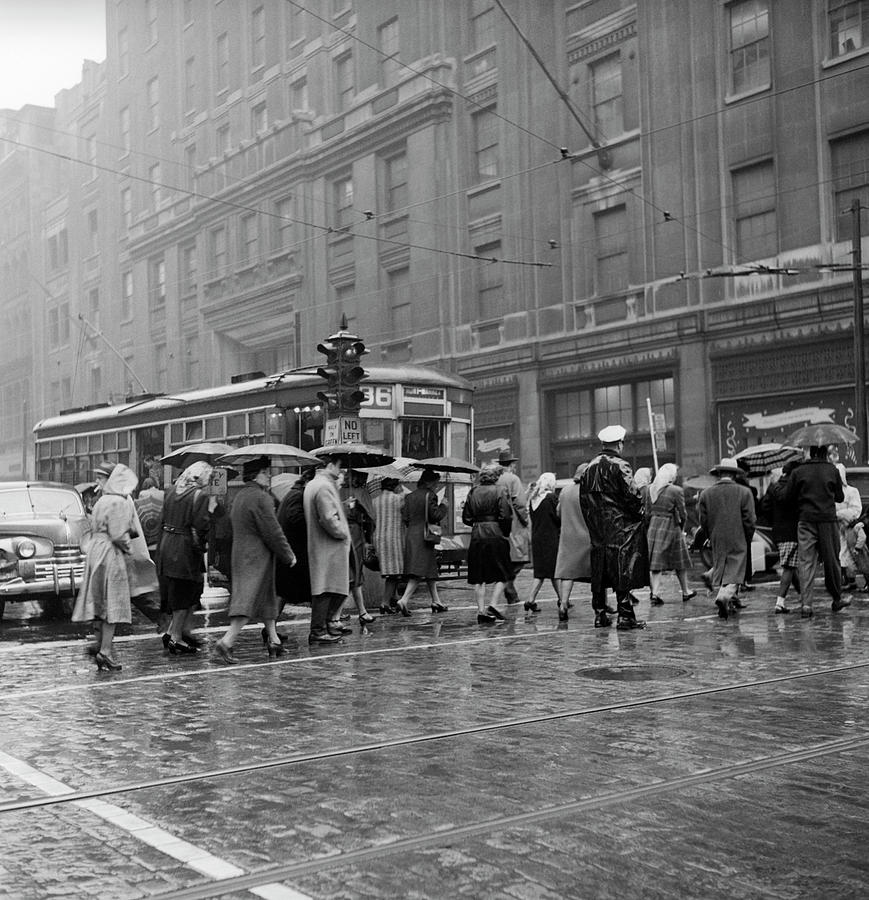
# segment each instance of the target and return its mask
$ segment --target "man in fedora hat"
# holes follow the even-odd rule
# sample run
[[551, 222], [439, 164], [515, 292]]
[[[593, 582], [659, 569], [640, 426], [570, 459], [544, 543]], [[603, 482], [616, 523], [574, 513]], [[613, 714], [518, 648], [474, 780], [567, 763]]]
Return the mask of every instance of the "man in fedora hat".
[[606, 608], [606, 588], [614, 589], [617, 601], [617, 629], [645, 628], [645, 622], [636, 619], [630, 593], [632, 588], [646, 586], [649, 580], [647, 548], [642, 494], [633, 485], [633, 469], [622, 454], [626, 432], [621, 425], [609, 425], [598, 433], [603, 448], [580, 476], [580, 505], [588, 528], [591, 545], [591, 569], [592, 605], [595, 614], [594, 627], [605, 627], [611, 624]]
[[717, 482], [701, 493], [698, 502], [699, 523], [707, 532], [712, 550], [713, 566], [709, 577], [713, 588], [717, 587], [716, 604], [720, 618], [727, 619], [730, 612], [736, 612], [736, 594], [745, 574], [749, 549], [755, 526], [754, 502], [750, 489], [737, 481], [741, 471], [735, 459], [723, 458], [718, 465], [710, 468], [710, 474], [717, 476]]
[[530, 558], [530, 547], [529, 518], [524, 489], [521, 479], [516, 473], [517, 457], [508, 450], [502, 450], [498, 458], [498, 464], [503, 470], [497, 482], [504, 490], [513, 511], [513, 523], [509, 537], [510, 547], [511, 577], [506, 583], [504, 594], [509, 604], [519, 603], [519, 597], [515, 585], [515, 578]]
[[839, 561], [840, 542], [835, 503], [844, 503], [844, 489], [838, 470], [828, 459], [827, 446], [811, 446], [809, 459], [794, 470], [789, 481], [786, 497], [798, 510], [797, 540], [798, 548], [798, 571], [800, 584], [801, 616], [807, 619], [813, 615], [814, 582], [819, 561], [823, 561], [826, 587], [832, 598], [832, 610], [836, 612], [850, 605], [852, 600], [842, 598], [842, 582]]

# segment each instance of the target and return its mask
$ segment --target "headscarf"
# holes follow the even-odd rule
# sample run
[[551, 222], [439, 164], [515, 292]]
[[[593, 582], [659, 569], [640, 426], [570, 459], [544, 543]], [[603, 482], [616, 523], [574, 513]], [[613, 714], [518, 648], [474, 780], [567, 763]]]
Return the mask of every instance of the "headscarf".
[[554, 493], [556, 482], [555, 474], [551, 472], [543, 472], [533, 486], [529, 495], [529, 503], [533, 511], [536, 510], [547, 495]]
[[847, 474], [845, 466], [841, 463], [837, 463], [835, 466], [840, 475], [843, 486], [848, 486], [847, 478]]
[[678, 469], [676, 465], [671, 463], [666, 463], [660, 467], [656, 475], [649, 488], [649, 494], [652, 504], [656, 502], [659, 495], [665, 486], [674, 483], [678, 473]]
[[213, 469], [211, 465], [203, 461], [197, 461], [188, 466], [180, 475], [175, 484], [175, 496], [180, 498], [192, 490], [205, 487], [209, 482]]
[[134, 472], [125, 465], [118, 463], [113, 469], [102, 491], [103, 495], [112, 494], [123, 496], [130, 496], [135, 489], [138, 483], [138, 478]]
[[638, 489], [650, 484], [652, 479], [651, 469], [647, 467], [642, 467], [637, 469], [633, 478], [634, 487]]

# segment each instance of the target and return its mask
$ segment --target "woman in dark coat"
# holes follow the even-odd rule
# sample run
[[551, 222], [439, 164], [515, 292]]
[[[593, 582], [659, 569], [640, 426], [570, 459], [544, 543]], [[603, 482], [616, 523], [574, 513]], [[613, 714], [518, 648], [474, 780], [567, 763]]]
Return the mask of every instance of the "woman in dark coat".
[[[469, 492], [462, 511], [462, 520], [466, 525], [473, 526], [468, 552], [468, 583], [474, 585], [479, 624], [490, 624], [505, 617], [495, 605], [500, 599], [513, 571], [510, 555], [509, 535], [513, 516], [513, 511], [505, 492], [497, 483], [501, 470], [498, 465], [487, 465], [481, 469], [477, 484]], [[491, 604], [487, 606], [485, 601], [486, 585], [493, 583], [494, 587]]]
[[528, 499], [531, 527], [531, 545], [533, 569], [533, 580], [530, 594], [524, 605], [525, 611], [540, 612], [536, 599], [545, 579], [549, 579], [558, 600], [559, 592], [555, 576], [559, 545], [560, 523], [555, 492], [556, 481], [554, 473], [544, 472], [538, 479], [532, 488]]
[[305, 487], [311, 480], [316, 472], [316, 467], [312, 466], [305, 469], [284, 497], [277, 510], [277, 519], [296, 558], [296, 565], [290, 566], [281, 563], [276, 566], [276, 588], [278, 595], [288, 602], [299, 604], [310, 603], [311, 599], [310, 571], [307, 544], [307, 527], [304, 513], [303, 500]]
[[259, 616], [262, 620], [267, 633], [267, 649], [270, 657], [279, 656], [284, 649], [274, 626], [280, 607], [275, 588], [275, 560], [291, 565], [295, 564], [295, 556], [277, 520], [270, 490], [269, 457], [260, 457], [243, 465], [242, 475], [245, 486], [234, 499], [231, 512], [233, 536], [232, 559], [232, 587], [229, 611], [230, 625], [226, 633], [215, 645], [215, 652], [224, 663], [233, 664], [237, 661], [232, 652], [233, 646], [241, 630], [250, 619]]
[[365, 571], [363, 563], [368, 548], [373, 542], [376, 515], [371, 497], [365, 485], [368, 477], [367, 473], [352, 471], [348, 473], [348, 486], [340, 488], [339, 495], [343, 501], [351, 538], [350, 557], [350, 578], [349, 589], [357, 610], [360, 626], [373, 622], [374, 618], [366, 609], [363, 590]]
[[437, 569], [436, 544], [424, 540], [427, 523], [438, 524], [446, 517], [447, 505], [438, 503], [436, 494], [440, 484], [440, 474], [430, 469], [425, 469], [420, 477], [416, 490], [405, 497], [402, 509], [402, 521], [406, 527], [404, 564], [407, 586], [397, 605], [402, 615], [408, 616], [412, 613], [407, 606], [420, 581], [424, 579], [430, 595], [432, 612], [445, 612], [448, 607], [439, 601], [437, 586]]
[[202, 593], [205, 567], [204, 560], [211, 514], [216, 508], [216, 497], [205, 495], [204, 488], [209, 484], [212, 468], [208, 463], [200, 461], [188, 466], [166, 493], [163, 501], [160, 537], [156, 552], [157, 570], [161, 593], [161, 606], [168, 606], [172, 616], [168, 631], [163, 637], [163, 643], [172, 655], [195, 653], [203, 643], [190, 633], [193, 612]]

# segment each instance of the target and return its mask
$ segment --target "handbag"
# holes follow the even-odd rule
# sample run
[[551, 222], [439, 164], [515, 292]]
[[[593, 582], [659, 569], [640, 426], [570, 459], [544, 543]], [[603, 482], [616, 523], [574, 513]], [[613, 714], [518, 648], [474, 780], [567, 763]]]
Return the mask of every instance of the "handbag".
[[366, 549], [363, 559], [363, 566], [372, 571], [380, 571], [380, 560], [376, 548], [370, 544]]
[[428, 497], [426, 497], [426, 517], [425, 526], [423, 534], [423, 538], [426, 543], [437, 544], [440, 542], [442, 535], [442, 529], [440, 525], [429, 521], [428, 515], [429, 515]]

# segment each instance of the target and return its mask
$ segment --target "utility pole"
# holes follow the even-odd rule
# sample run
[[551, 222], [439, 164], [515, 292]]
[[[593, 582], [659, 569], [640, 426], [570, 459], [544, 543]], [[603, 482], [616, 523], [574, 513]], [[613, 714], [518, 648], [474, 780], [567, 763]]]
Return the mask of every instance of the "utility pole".
[[859, 453], [864, 462], [869, 458], [869, 435], [867, 431], [866, 389], [865, 378], [864, 317], [863, 293], [861, 211], [860, 199], [854, 199], [851, 204], [852, 222], [852, 244], [854, 299], [854, 347], [855, 407], [857, 434], [860, 442]]

